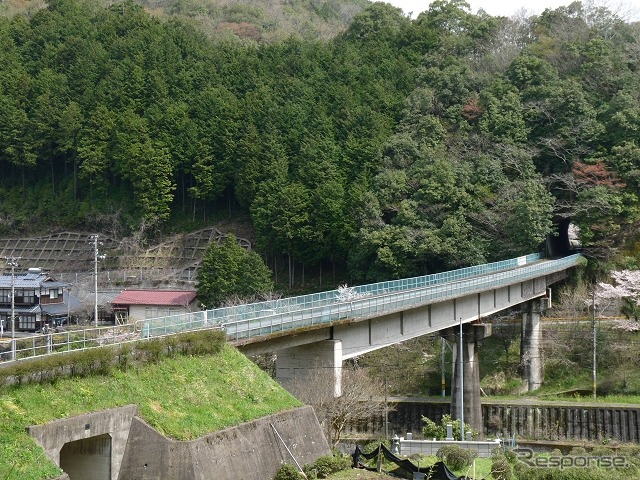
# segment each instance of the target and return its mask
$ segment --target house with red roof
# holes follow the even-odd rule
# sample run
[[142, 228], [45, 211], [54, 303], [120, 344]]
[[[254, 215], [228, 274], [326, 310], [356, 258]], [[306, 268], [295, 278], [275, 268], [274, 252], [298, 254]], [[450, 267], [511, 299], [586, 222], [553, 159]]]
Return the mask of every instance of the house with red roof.
[[174, 315], [198, 311], [198, 307], [196, 295], [196, 291], [192, 290], [124, 290], [111, 301], [112, 308], [118, 321], [127, 323], [147, 319]]

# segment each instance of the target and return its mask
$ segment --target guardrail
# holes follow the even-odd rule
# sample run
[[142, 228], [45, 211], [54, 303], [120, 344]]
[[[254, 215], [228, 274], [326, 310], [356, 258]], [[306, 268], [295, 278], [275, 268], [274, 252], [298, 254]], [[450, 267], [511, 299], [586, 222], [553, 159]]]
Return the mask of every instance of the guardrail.
[[47, 333], [14, 340], [0, 339], [0, 345], [5, 344], [4, 352], [0, 352], [0, 360], [11, 360], [11, 350], [15, 349], [16, 359], [30, 358], [75, 350], [122, 344], [148, 338], [176, 334], [181, 332], [211, 328], [224, 328], [228, 336], [235, 339], [242, 339], [350, 318], [361, 318], [437, 300], [443, 300], [562, 270], [576, 264], [579, 255], [537, 263], [542, 258], [538, 253], [518, 258], [431, 275], [354, 287], [350, 291], [351, 298], [341, 300], [339, 290], [335, 290], [302, 296], [144, 320], [125, 325], [73, 330], [57, 333]]

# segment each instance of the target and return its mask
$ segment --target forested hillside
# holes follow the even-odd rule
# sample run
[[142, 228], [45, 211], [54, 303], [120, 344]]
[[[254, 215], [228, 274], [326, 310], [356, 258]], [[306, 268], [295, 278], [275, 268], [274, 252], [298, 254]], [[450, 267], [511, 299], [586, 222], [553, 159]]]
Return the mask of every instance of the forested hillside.
[[192, 228], [222, 215], [249, 215], [260, 252], [268, 256], [284, 256], [301, 266], [347, 265], [350, 277], [359, 281], [408, 276], [516, 255], [538, 249], [549, 232], [565, 234], [570, 221], [578, 226], [587, 252], [605, 260], [625, 249], [632, 252], [638, 238], [640, 91], [640, 26], [627, 24], [605, 9], [585, 8], [579, 2], [522, 21], [471, 14], [463, 1], [436, 1], [414, 21], [389, 4], [373, 3], [357, 16], [346, 31], [330, 41], [312, 41], [294, 37], [267, 43], [232, 37], [215, 40], [179, 20], [160, 20], [130, 1], [103, 8], [75, 0], [51, 0], [47, 8], [30, 15], [0, 19], [0, 232], [5, 235], [64, 228], [102, 229], [119, 234]]
[[[355, 15], [370, 4], [369, 0], [254, 0], [133, 0], [153, 16], [164, 19], [171, 18], [180, 20], [194, 26], [211, 39], [240, 38], [268, 42], [284, 39], [293, 36], [310, 40], [322, 39], [326, 40], [334, 37], [345, 30]], [[48, 5], [44, 0], [3, 0], [0, 4], [0, 15], [10, 17], [17, 15], [32, 15]], [[115, 2], [109, 0], [86, 0], [97, 8], [106, 8]]]

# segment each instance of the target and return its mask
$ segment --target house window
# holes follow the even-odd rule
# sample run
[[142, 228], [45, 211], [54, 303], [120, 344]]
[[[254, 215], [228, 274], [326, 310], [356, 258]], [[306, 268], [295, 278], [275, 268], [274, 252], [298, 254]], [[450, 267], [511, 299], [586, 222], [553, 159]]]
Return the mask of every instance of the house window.
[[35, 290], [31, 290], [15, 289], [15, 303], [23, 304], [27, 304], [31, 305], [36, 303], [35, 300], [36, 299], [35, 294]]
[[145, 307], [145, 319], [149, 319], [170, 316], [176, 315], [182, 313], [181, 309], [174, 307]]
[[58, 289], [53, 289], [49, 290], [49, 298], [51, 299], [55, 299], [59, 298], [59, 293]]
[[36, 326], [36, 314], [23, 314], [19, 316], [18, 324], [18, 328], [24, 330], [35, 330]]

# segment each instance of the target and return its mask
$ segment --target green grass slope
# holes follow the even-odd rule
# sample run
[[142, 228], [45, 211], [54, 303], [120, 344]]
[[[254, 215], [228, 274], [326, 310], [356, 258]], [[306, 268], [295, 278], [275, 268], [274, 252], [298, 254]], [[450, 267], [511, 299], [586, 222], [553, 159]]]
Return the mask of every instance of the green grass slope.
[[55, 477], [62, 472], [46, 456], [26, 432], [26, 427], [93, 411], [131, 404], [136, 404], [142, 417], [157, 430], [172, 438], [185, 440], [197, 438], [207, 433], [301, 405], [299, 401], [283, 389], [266, 374], [235, 349], [225, 346], [217, 355], [167, 358], [156, 364], [133, 367], [125, 371], [114, 369], [110, 375], [63, 379], [51, 384], [34, 384], [0, 390], [0, 480], [37, 480]]

